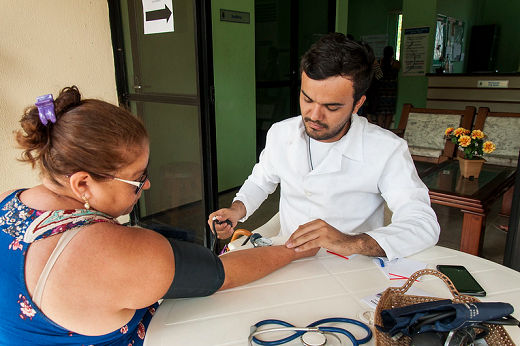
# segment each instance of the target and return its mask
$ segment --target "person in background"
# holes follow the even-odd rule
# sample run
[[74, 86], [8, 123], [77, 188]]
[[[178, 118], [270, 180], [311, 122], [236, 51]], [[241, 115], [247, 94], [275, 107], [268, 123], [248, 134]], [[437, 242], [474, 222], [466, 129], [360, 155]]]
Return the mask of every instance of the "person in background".
[[366, 102], [368, 105], [362, 107], [364, 115], [370, 123], [376, 123], [377, 119], [374, 122], [373, 115], [375, 118], [375, 112], [379, 103], [379, 80], [381, 80], [383, 76], [383, 73], [380, 66], [378, 62], [374, 62], [374, 74], [370, 85], [366, 92]]
[[386, 46], [383, 51], [383, 59], [378, 61], [383, 73], [383, 77], [378, 82], [378, 93], [379, 101], [375, 111], [378, 126], [389, 129], [395, 113], [396, 107], [397, 90], [398, 80], [398, 74], [400, 69], [400, 65], [399, 61], [394, 59], [394, 50], [392, 46]]
[[62, 90], [55, 101], [50, 94], [39, 98], [35, 106], [27, 108], [21, 120], [22, 129], [17, 132], [16, 139], [23, 152], [21, 160], [39, 168], [42, 184], [28, 189], [18, 189], [0, 194], [0, 297], [0, 340], [2, 345], [142, 345], [148, 326], [160, 299], [210, 295], [216, 291], [238, 286], [260, 278], [298, 258], [314, 255], [317, 251], [299, 252], [280, 246], [240, 251], [217, 257], [210, 250], [198, 245], [165, 238], [152, 230], [120, 225], [116, 218], [130, 212], [144, 189], [150, 189], [148, 177], [149, 141], [147, 132], [141, 121], [126, 110], [100, 100], [83, 99], [75, 86]]
[[[381, 69], [378, 63], [374, 60], [374, 71], [372, 81], [369, 87], [365, 93], [366, 97], [365, 102], [361, 106], [357, 114], [366, 118], [369, 122], [373, 123], [372, 117], [379, 101], [378, 81], [382, 78], [383, 74]], [[354, 36], [350, 34], [347, 34], [346, 37], [351, 40], [355, 40]]]
[[[440, 229], [436, 216], [430, 205], [428, 190], [418, 176], [405, 140], [357, 115], [358, 110], [365, 100], [364, 94], [372, 80], [374, 60], [372, 49], [367, 45], [350, 40], [340, 33], [332, 33], [322, 37], [302, 56], [300, 103], [302, 115], [276, 123], [269, 129], [266, 145], [251, 174], [240, 189], [230, 207], [218, 210], [209, 215], [208, 224], [215, 218], [222, 223], [216, 227], [220, 239], [230, 237], [237, 222], [246, 220], [280, 184], [280, 211], [281, 235], [290, 236], [285, 246], [298, 252], [322, 247], [341, 255], [361, 254], [370, 256], [405, 257], [434, 245], [438, 240]], [[383, 226], [385, 201], [393, 213], [391, 225]], [[232, 225], [226, 224], [223, 220], [229, 220]]]

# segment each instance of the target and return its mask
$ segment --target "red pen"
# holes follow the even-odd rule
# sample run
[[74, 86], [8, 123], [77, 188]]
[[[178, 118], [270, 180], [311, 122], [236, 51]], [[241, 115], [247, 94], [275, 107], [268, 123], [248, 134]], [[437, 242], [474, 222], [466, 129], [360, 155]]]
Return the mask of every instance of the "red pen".
[[327, 252], [332, 254], [343, 258], [347, 260], [349, 260], [349, 258], [345, 256], [343, 256], [329, 250], [327, 250]]
[[388, 279], [393, 280], [406, 280], [409, 278], [402, 276], [390, 273], [389, 275], [393, 276], [392, 277]]
[[[392, 276], [393, 277], [388, 279], [390, 280], [408, 280], [409, 278], [407, 277], [395, 274], [390, 273], [388, 274]], [[415, 280], [415, 282], [419, 282], [419, 280]]]

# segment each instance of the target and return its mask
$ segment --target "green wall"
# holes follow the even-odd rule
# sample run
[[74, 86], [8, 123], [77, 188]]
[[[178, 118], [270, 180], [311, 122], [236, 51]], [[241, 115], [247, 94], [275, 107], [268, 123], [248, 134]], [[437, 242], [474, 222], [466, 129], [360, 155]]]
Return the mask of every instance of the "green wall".
[[353, 35], [357, 41], [362, 36], [369, 35], [389, 34], [389, 44], [395, 47], [396, 19], [397, 15], [402, 8], [402, 4], [403, 0], [348, 0], [348, 33]]
[[337, 0], [336, 3], [336, 19], [335, 30], [336, 32], [340, 32], [344, 34], [348, 33], [347, 29], [348, 29], [348, 8], [349, 3], [348, 0]]
[[[428, 43], [428, 52], [433, 52], [437, 12], [436, 13], [437, 0], [403, 0], [403, 29], [407, 28], [424, 27], [430, 27]], [[404, 76], [400, 75], [398, 83], [398, 93], [394, 127], [399, 123], [402, 107], [404, 103], [411, 103], [416, 107], [425, 107], [427, 94], [428, 77], [424, 76]], [[426, 70], [429, 71], [432, 63], [433, 53], [428, 55], [426, 65]], [[400, 55], [403, 57], [403, 50]]]
[[[250, 173], [255, 163], [256, 157], [256, 108], [255, 85], [255, 37], [254, 0], [213, 0], [211, 4], [212, 10], [212, 22], [215, 98], [218, 183], [219, 191], [224, 191], [241, 185]], [[220, 9], [230, 10], [250, 13], [250, 24], [237, 23], [220, 21]]]

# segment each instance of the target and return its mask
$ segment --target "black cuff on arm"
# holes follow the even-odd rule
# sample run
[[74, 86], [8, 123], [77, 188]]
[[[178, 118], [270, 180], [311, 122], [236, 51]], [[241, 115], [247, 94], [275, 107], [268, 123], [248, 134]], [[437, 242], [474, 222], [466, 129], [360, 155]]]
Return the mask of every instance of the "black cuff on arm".
[[175, 264], [175, 273], [173, 281], [168, 291], [163, 298], [168, 299], [208, 296], [216, 292], [224, 283], [225, 275], [224, 269], [220, 258], [205, 247], [195, 244], [168, 238], [174, 252]]

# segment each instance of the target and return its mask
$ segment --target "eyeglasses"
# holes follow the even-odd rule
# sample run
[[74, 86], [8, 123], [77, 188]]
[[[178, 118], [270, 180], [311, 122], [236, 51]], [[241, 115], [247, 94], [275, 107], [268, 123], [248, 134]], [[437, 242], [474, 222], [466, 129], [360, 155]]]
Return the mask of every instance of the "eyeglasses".
[[148, 179], [148, 168], [146, 168], [142, 176], [136, 181], [127, 180], [107, 175], [107, 177], [109, 177], [122, 182], [136, 186], [135, 192], [136, 196], [142, 189], [144, 185]]
[[[144, 172], [142, 176], [136, 181], [127, 180], [115, 177], [110, 175], [97, 173], [97, 175], [99, 175], [103, 177], [112, 179], [116, 180], [132, 185], [136, 187], [135, 192], [136, 196], [141, 191], [144, 185], [148, 179], [148, 167], [147, 167]], [[67, 174], [65, 175], [68, 179], [69, 178], [73, 175], [71, 174]]]

